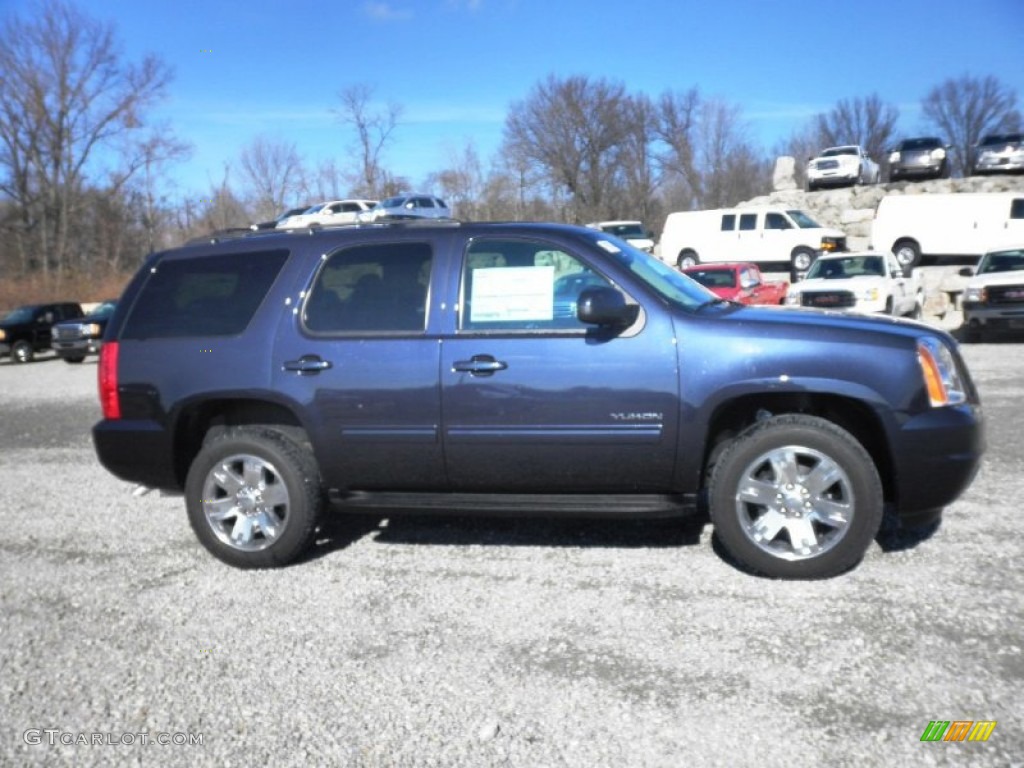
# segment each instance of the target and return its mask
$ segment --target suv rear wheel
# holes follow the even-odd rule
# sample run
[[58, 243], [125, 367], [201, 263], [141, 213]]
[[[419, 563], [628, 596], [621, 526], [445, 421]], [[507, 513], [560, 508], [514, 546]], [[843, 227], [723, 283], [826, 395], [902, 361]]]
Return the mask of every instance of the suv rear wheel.
[[310, 451], [269, 427], [231, 427], [208, 440], [193, 460], [186, 479], [185, 495], [190, 524], [202, 544], [217, 558], [238, 568], [265, 568], [286, 565], [301, 555], [311, 543], [322, 506], [322, 496], [317, 465]]
[[715, 532], [729, 553], [743, 566], [770, 577], [798, 579], [826, 578], [845, 571], [859, 562], [880, 528], [883, 511], [882, 485], [870, 455], [853, 436], [830, 421], [809, 415], [791, 414], [771, 417], [746, 429], [726, 448], [715, 463], [710, 482], [710, 514]]

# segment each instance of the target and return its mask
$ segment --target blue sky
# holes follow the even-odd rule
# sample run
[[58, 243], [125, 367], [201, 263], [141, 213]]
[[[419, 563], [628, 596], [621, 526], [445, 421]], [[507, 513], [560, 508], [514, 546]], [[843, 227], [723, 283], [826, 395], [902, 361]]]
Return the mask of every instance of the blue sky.
[[[506, 110], [546, 77], [579, 75], [621, 81], [632, 94], [694, 88], [742, 107], [753, 140], [767, 149], [840, 100], [875, 94], [901, 109], [900, 131], [911, 135], [923, 129], [918, 103], [929, 89], [948, 77], [994, 75], [1016, 91], [1024, 111], [1024, 0], [862, 0], [858, 2], [762, 0], [659, 0], [606, 3], [595, 0], [245, 0], [80, 0], [78, 4], [92, 16], [113, 21], [128, 58], [155, 52], [172, 66], [176, 75], [154, 117], [169, 120], [177, 136], [195, 145], [190, 160], [170, 170], [178, 196], [204, 193], [257, 134], [293, 142], [309, 166], [331, 157], [344, 168], [352, 142], [333, 114], [340, 90], [354, 84], [370, 84], [380, 102], [400, 103], [404, 116], [384, 157], [385, 166], [419, 186], [429, 172], [447, 167], [450, 154], [473, 142], [485, 164], [499, 146]], [[0, 0], [0, 14], [29, 12], [32, 0]]]

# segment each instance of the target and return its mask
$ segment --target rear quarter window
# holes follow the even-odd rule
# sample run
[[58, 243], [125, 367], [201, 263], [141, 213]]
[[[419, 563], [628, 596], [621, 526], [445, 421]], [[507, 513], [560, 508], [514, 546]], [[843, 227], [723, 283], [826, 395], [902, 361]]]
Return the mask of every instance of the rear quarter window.
[[127, 319], [121, 339], [134, 339], [236, 335], [244, 331], [288, 257], [288, 250], [279, 250], [209, 256], [159, 262], [152, 270], [139, 294]]

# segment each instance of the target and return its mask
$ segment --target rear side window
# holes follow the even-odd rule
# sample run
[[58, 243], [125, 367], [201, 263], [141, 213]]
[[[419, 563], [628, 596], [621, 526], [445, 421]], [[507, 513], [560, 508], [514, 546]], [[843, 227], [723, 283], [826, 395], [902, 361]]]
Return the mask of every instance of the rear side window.
[[757, 214], [742, 214], [740, 217], [740, 224], [739, 229], [742, 231], [750, 231], [756, 229]]
[[1024, 219], [1024, 198], [1016, 198], [1012, 200], [1010, 216], [1011, 219]]
[[723, 214], [721, 222], [721, 231], [731, 231], [735, 229], [735, 220], [736, 218], [734, 214]]
[[315, 333], [424, 332], [432, 256], [430, 244], [413, 242], [357, 246], [336, 252], [331, 255], [317, 277], [304, 309], [303, 319], [306, 329]]
[[128, 317], [121, 338], [132, 339], [237, 335], [246, 328], [288, 257], [288, 250], [281, 250], [230, 254], [164, 261], [157, 264], [140, 292]]

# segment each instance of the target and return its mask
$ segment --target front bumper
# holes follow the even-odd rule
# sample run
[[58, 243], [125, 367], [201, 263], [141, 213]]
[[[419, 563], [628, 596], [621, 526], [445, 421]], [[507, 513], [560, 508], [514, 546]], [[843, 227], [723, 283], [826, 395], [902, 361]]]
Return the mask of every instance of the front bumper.
[[962, 306], [965, 324], [970, 326], [1019, 330], [1024, 330], [1024, 303], [1010, 306], [996, 307], [983, 303], [975, 302], [964, 302]]
[[98, 354], [102, 344], [101, 339], [83, 339], [72, 341], [53, 341], [51, 345], [56, 354], [62, 358], [73, 357], [78, 357]]
[[897, 509], [900, 514], [909, 516], [914, 514], [947, 506], [958, 498], [972, 482], [980, 466], [985, 446], [983, 413], [980, 404], [964, 404], [933, 409], [911, 418], [901, 425], [893, 447], [894, 474]]

